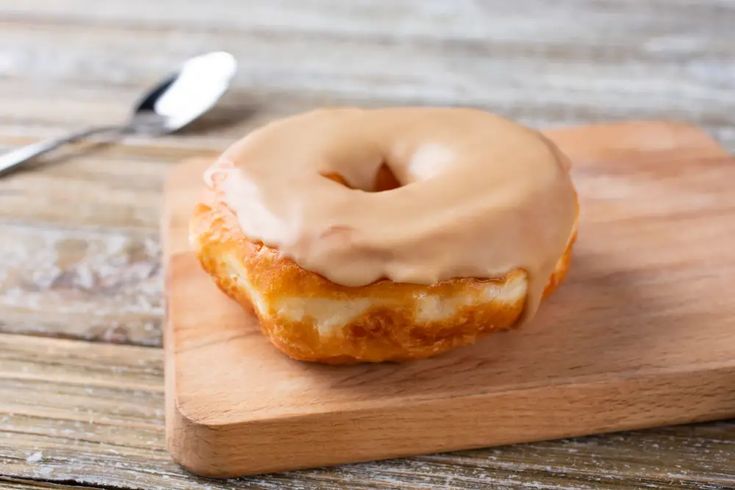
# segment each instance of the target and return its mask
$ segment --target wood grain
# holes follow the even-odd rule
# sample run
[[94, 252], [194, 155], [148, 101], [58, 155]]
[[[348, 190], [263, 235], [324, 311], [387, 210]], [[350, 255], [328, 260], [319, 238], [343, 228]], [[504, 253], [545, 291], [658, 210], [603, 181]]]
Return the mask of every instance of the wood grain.
[[490, 337], [476, 345], [432, 359], [397, 365], [367, 365], [336, 368], [292, 361], [274, 349], [260, 333], [256, 318], [223, 295], [200, 267], [186, 243], [188, 219], [202, 187], [200, 176], [206, 161], [194, 160], [175, 169], [167, 184], [164, 236], [168, 315], [166, 325], [168, 446], [176, 460], [195, 473], [222, 477], [519, 442], [735, 416], [735, 351], [729, 340], [735, 327], [735, 311], [728, 291], [729, 277], [735, 270], [735, 195], [729, 189], [735, 178], [735, 162], [701, 130], [681, 124], [646, 122], [547, 132], [572, 159], [582, 211], [573, 265], [566, 284], [528, 328]]
[[[0, 45], [11, 47], [0, 68], [0, 75], [11, 80], [33, 80], [46, 86], [57, 84], [56, 100], [64, 98], [70, 85], [145, 86], [186, 56], [209, 49], [229, 49], [243, 64], [236, 82], [237, 99], [270, 103], [284, 94], [299, 93], [356, 103], [403, 104], [464, 104], [488, 108], [539, 126], [620, 119], [677, 118], [700, 124], [728, 142], [735, 141], [731, 107], [735, 106], [732, 39], [735, 8], [731, 2], [658, 1], [653, 2], [564, 0], [549, 10], [541, 0], [526, 0], [507, 5], [500, 1], [470, 2], [411, 1], [401, 5], [365, 2], [347, 8], [338, 1], [298, 2], [249, 2], [246, 10], [236, 1], [210, 2], [206, 8], [184, 7], [174, 0], [155, 2], [114, 0], [99, 10], [91, 0], [42, 1], [6, 0], [0, 7]], [[75, 118], [73, 110], [60, 117]], [[111, 114], [122, 114], [119, 104]]]
[[108, 231], [72, 230], [47, 226], [42, 228], [23, 225], [0, 224], [0, 268], [3, 272], [3, 279], [0, 285], [0, 327], [5, 332], [47, 334], [110, 342], [158, 345], [160, 341], [159, 323], [163, 310], [160, 292], [159, 246], [155, 235], [147, 233], [139, 234]]
[[33, 480], [136, 489], [184, 489], [281, 488], [286, 487], [335, 489], [340, 488], [425, 488], [429, 485], [444, 488], [532, 485], [542, 488], [604, 488], [666, 486], [710, 488], [735, 485], [732, 459], [735, 452], [735, 422], [725, 422], [666, 428], [619, 434], [416, 457], [377, 463], [367, 463], [223, 481], [194, 478], [171, 461], [164, 448], [163, 417], [162, 350], [156, 349], [0, 334], [0, 467], [3, 475], [0, 487], [6, 487], [6, 478], [14, 479], [18, 488], [41, 486]]
[[[3, 337], [7, 351], [17, 352], [14, 363], [1, 362], [0, 378], [7, 388], [0, 400], [0, 420], [8, 411], [7, 400], [22, 401], [31, 385], [46, 403], [45, 416], [25, 418], [24, 428], [38, 426], [34, 436], [4, 435], [7, 425], [0, 424], [0, 487], [43, 488], [50, 479], [63, 486], [150, 488], [215, 488], [220, 483], [193, 479], [167, 460], [162, 450], [162, 419], [130, 418], [115, 434], [94, 423], [73, 426], [74, 405], [98, 407], [89, 420], [110, 417], [95, 396], [65, 382], [65, 346], [79, 346], [94, 365], [107, 363], [107, 357], [92, 352], [107, 342], [160, 346], [161, 286], [157, 232], [163, 175], [173, 161], [217, 152], [252, 127], [275, 117], [325, 105], [461, 104], [482, 106], [539, 127], [647, 117], [686, 120], [700, 125], [735, 152], [735, 6], [730, 0], [560, 0], [550, 9], [544, 0], [349, 2], [314, 0], [181, 2], [177, 0], [108, 0], [101, 6], [93, 0], [3, 0], [0, 13], [0, 151], [89, 124], [113, 122], [125, 117], [138, 92], [188, 55], [223, 48], [234, 51], [243, 65], [233, 88], [215, 112], [183, 134], [152, 140], [131, 138], [110, 147], [76, 147], [44, 158], [33, 170], [0, 179], [0, 331], [17, 334]], [[228, 482], [219, 488], [272, 487], [324, 488], [534, 486], [541, 488], [675, 487], [733, 487], [733, 424], [717, 423], [348, 466]], [[158, 426], [152, 454], [117, 446], [118, 455], [106, 452], [104, 444], [115, 444], [120, 433], [138, 437], [140, 423]], [[34, 365], [41, 351], [55, 363], [47, 384], [30, 384], [21, 374]], [[163, 406], [160, 390], [135, 399], [149, 414]], [[39, 449], [55, 469], [52, 475], [24, 459]], [[142, 352], [122, 346], [110, 346], [134, 364]], [[59, 336], [95, 341], [59, 341], [58, 349], [47, 348]], [[125, 376], [108, 371], [105, 383], [112, 385]], [[99, 431], [102, 442], [85, 442], [85, 437]], [[605, 176], [597, 176], [599, 192], [606, 192]], [[74, 403], [61, 401], [72, 390]]]

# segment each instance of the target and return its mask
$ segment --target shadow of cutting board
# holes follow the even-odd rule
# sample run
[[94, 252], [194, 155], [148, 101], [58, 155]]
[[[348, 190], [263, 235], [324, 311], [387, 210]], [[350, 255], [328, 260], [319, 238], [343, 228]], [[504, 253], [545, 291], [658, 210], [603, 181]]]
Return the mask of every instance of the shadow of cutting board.
[[331, 367], [293, 361], [276, 351], [259, 332], [256, 319], [225, 297], [199, 268], [186, 240], [187, 219], [199, 191], [204, 160], [186, 162], [174, 170], [168, 180], [163, 231], [167, 272], [166, 376], [167, 442], [174, 459], [197, 474], [222, 477], [621, 430], [735, 416], [735, 161], [698, 128], [666, 122], [638, 122], [547, 131], [575, 163], [573, 174], [581, 198], [582, 220], [568, 281], [542, 306], [536, 321], [521, 330], [491, 335], [476, 344], [433, 359], [402, 364]]

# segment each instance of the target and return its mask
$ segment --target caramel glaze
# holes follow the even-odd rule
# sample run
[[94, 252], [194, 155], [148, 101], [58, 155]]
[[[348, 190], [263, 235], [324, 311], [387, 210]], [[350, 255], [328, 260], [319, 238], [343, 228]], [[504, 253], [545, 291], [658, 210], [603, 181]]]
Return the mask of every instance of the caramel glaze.
[[[568, 161], [554, 145], [537, 132], [481, 110], [453, 108], [391, 108], [372, 110], [340, 108], [319, 110], [273, 122], [253, 132], [229, 148], [205, 174], [205, 181], [236, 215], [244, 235], [278, 250], [301, 266], [343, 286], [358, 287], [386, 278], [395, 282], [429, 284], [456, 277], [493, 278], [521, 267], [529, 274], [524, 319], [534, 316], [545, 286], [572, 235], [577, 211], [576, 195], [569, 174]], [[376, 187], [376, 180], [397, 181], [398, 186]]]

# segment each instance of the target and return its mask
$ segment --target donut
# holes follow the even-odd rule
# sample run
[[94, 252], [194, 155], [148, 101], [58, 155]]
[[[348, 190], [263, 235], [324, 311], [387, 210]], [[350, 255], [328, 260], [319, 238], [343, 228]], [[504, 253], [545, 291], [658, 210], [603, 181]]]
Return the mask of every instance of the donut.
[[533, 319], [543, 298], [555, 289], [568, 271], [578, 218], [577, 196], [569, 174], [570, 162], [555, 145], [538, 132], [489, 113], [475, 109], [402, 107], [369, 110], [356, 108], [323, 109], [278, 120], [255, 130], [226, 150], [204, 174], [205, 192], [191, 219], [190, 240], [201, 264], [222, 291], [258, 317], [261, 329], [275, 347], [294, 359], [332, 364], [412, 360], [429, 357], [475, 341], [482, 335], [519, 326]]

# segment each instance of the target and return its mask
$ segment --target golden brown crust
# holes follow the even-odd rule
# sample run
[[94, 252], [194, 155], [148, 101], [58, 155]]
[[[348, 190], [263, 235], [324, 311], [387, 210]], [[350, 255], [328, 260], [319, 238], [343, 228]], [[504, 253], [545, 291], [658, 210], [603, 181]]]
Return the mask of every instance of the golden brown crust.
[[[520, 282], [525, 285], [526, 272], [518, 268], [501, 278], [488, 279], [462, 278], [447, 280], [431, 285], [397, 283], [387, 280], [356, 288], [341, 286], [302, 268], [291, 259], [280, 257], [278, 251], [262, 244], [252, 242], [243, 235], [233, 214], [225, 205], [211, 196], [195, 209], [191, 224], [191, 237], [201, 264], [225, 293], [259, 317], [262, 331], [278, 349], [295, 359], [335, 364], [363, 362], [397, 361], [429, 357], [453, 348], [471, 343], [485, 333], [513, 328], [521, 317], [525, 301], [525, 289], [518, 295], [506, 294]], [[321, 331], [317, 321], [307, 315], [295, 320], [279, 313], [278, 302], [284, 298], [319, 299], [346, 301], [361, 299], [369, 302], [371, 306], [328, 333]], [[462, 296], [467, 302], [458, 305], [449, 317], [422, 321], [416, 313], [427, 296], [442, 298]], [[545, 297], [561, 282], [569, 266], [572, 244], [571, 239], [564, 255], [560, 258], [544, 292]], [[487, 288], [499, 293], [488, 300]], [[260, 298], [253, 298], [253, 290]]]

